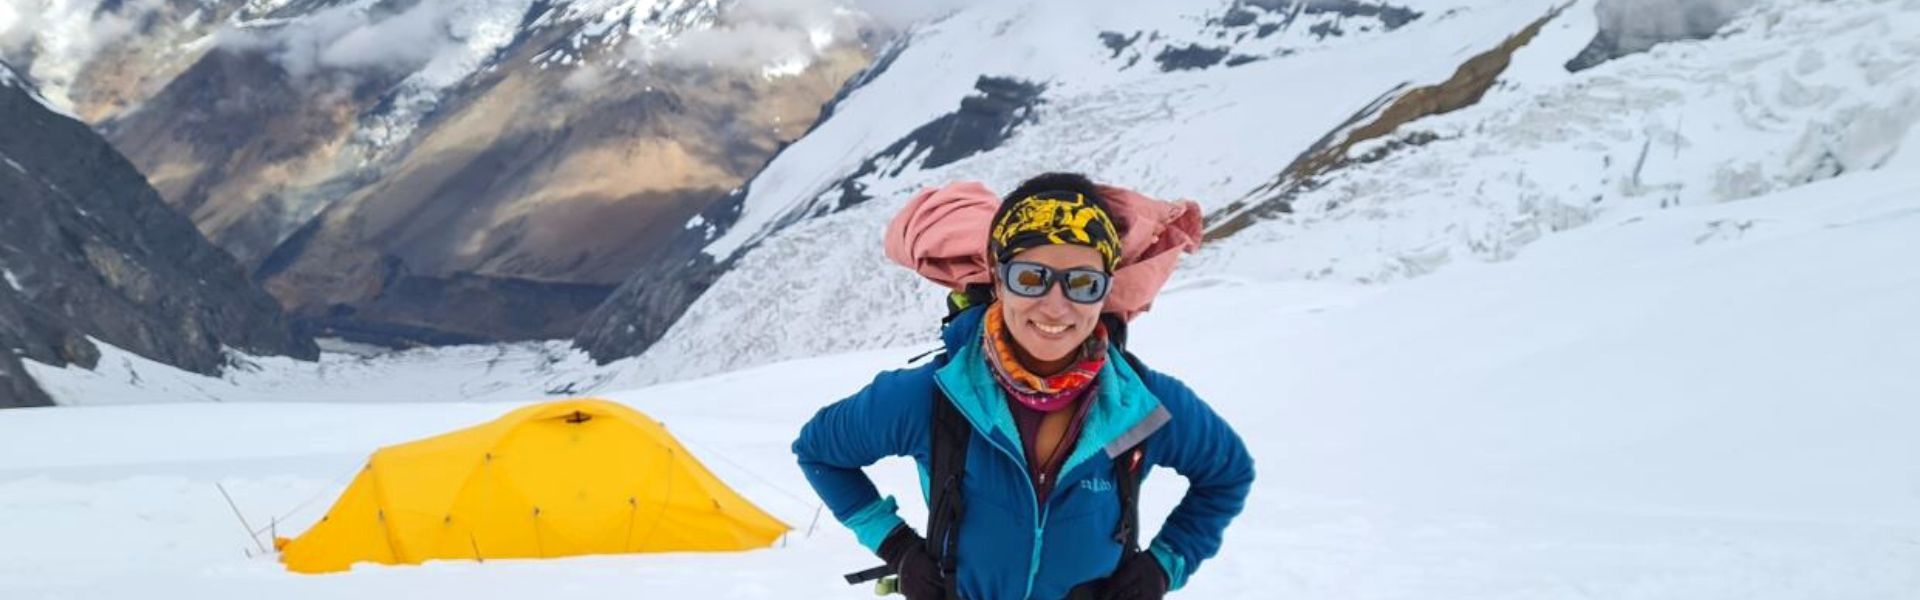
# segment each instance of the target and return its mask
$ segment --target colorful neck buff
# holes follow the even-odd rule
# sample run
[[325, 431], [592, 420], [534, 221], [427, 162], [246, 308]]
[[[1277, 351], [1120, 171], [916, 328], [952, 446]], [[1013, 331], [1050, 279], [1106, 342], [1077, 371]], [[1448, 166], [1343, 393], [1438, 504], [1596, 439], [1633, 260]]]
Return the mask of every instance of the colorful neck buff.
[[1028, 407], [1040, 412], [1054, 412], [1069, 406], [1092, 386], [1107, 357], [1107, 332], [1103, 324], [1097, 325], [1095, 331], [1082, 346], [1079, 359], [1069, 368], [1058, 374], [1047, 376], [1034, 375], [1020, 363], [1012, 347], [1013, 343], [1006, 329], [999, 305], [988, 306], [984, 316], [983, 337], [986, 361], [997, 382], [1010, 397]]

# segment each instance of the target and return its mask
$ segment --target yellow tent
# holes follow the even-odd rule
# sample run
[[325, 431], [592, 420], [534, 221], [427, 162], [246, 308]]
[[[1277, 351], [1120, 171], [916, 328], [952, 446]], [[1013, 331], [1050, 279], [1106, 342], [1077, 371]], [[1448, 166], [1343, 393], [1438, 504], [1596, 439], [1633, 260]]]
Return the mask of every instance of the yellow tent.
[[658, 423], [629, 407], [598, 399], [571, 399], [529, 406], [479, 426], [377, 450], [321, 521], [296, 539], [278, 539], [282, 562], [292, 571], [310, 573], [341, 571], [360, 561], [411, 565], [433, 559], [539, 558], [603, 553], [742, 550], [768, 546], [790, 528], [748, 502], [712, 475]]

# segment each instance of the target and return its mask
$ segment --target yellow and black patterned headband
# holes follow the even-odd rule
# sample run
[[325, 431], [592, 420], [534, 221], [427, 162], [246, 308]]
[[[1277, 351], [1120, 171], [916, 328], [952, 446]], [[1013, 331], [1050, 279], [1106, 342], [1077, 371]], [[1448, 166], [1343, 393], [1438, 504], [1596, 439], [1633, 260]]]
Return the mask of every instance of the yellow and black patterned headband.
[[1102, 256], [1107, 272], [1116, 270], [1121, 258], [1120, 236], [1111, 215], [1097, 202], [1079, 193], [1064, 190], [1038, 193], [1002, 206], [995, 217], [991, 232], [990, 249], [997, 261], [1003, 264], [1016, 254], [1030, 248], [1051, 244], [1066, 244], [1086, 246], [1095, 250]]

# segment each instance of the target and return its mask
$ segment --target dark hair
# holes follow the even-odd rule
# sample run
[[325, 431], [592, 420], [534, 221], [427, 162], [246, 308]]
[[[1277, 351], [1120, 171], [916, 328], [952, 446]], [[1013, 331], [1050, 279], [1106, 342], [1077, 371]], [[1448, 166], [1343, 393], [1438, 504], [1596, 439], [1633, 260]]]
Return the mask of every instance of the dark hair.
[[1127, 225], [1122, 216], [1114, 212], [1108, 199], [1100, 194], [1095, 183], [1083, 174], [1067, 172], [1049, 172], [1027, 179], [1004, 197], [1002, 206], [1039, 193], [1051, 191], [1065, 191], [1078, 193], [1084, 195], [1106, 212], [1113, 221], [1114, 227], [1124, 236], [1127, 230]]

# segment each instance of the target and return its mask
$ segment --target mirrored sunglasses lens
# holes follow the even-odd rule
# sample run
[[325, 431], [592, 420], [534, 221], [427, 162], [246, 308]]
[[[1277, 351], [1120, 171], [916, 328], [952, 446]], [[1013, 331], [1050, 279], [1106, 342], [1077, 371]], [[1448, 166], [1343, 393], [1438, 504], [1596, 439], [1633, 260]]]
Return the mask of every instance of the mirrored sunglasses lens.
[[1011, 268], [1007, 278], [1009, 290], [1024, 296], [1038, 296], [1045, 292], [1048, 286], [1050, 274], [1043, 268], [1027, 265], [1016, 265]]
[[1073, 300], [1085, 303], [1096, 302], [1105, 296], [1108, 279], [1104, 275], [1086, 272], [1075, 272], [1068, 275], [1066, 282], [1066, 289], [1068, 297]]

